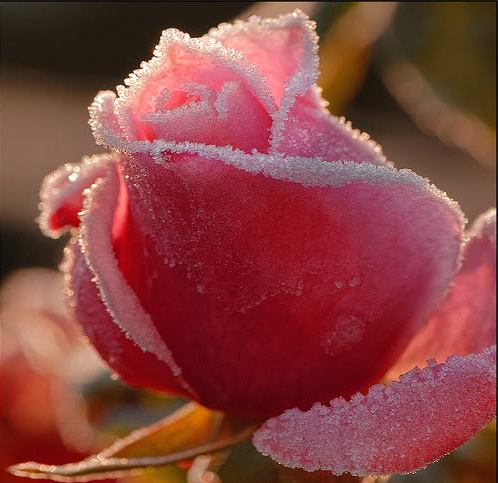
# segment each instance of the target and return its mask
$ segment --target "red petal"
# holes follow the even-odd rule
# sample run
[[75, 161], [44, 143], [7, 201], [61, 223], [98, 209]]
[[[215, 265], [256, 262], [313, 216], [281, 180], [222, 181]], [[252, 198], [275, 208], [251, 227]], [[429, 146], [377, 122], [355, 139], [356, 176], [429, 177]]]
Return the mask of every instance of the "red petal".
[[113, 320], [101, 299], [97, 285], [77, 242], [77, 238], [73, 237], [66, 248], [64, 262], [61, 268], [65, 273], [65, 290], [69, 310], [81, 325], [84, 332], [105, 362], [114, 371], [127, 383], [139, 387], [146, 387], [165, 391], [188, 397], [192, 396], [183, 386], [179, 378], [174, 375], [168, 365], [149, 352], [145, 352], [130, 339], [125, 333]]
[[464, 248], [464, 261], [451, 290], [433, 313], [426, 324], [410, 344], [400, 359], [389, 372], [389, 377], [393, 378], [417, 365], [423, 364], [427, 358], [434, 358], [441, 362], [451, 355], [465, 355], [472, 352], [479, 352], [496, 342], [496, 209], [491, 209], [479, 217], [467, 234], [468, 240]]
[[277, 146], [277, 150], [288, 155], [308, 157], [320, 157], [329, 162], [338, 161], [370, 162], [376, 164], [385, 164], [386, 160], [379, 145], [370, 140], [370, 136], [357, 130], [353, 130], [350, 123], [331, 115], [328, 111], [322, 111], [311, 108], [300, 103], [296, 103], [290, 110], [288, 118], [285, 122], [280, 144]]
[[[188, 390], [180, 375], [181, 371], [152, 323], [148, 314], [144, 311], [132, 290], [127, 284], [119, 270], [113, 247], [113, 231], [119, 230], [121, 218], [126, 207], [126, 193], [120, 190], [118, 173], [115, 165], [110, 165], [105, 177], [101, 178], [92, 188], [85, 201], [85, 210], [79, 232], [79, 244], [92, 277], [89, 284], [87, 270], [82, 269], [82, 261], [76, 260], [74, 267], [80, 273], [72, 273], [72, 284], [74, 288], [76, 300], [76, 316], [111, 367], [121, 374], [121, 364], [125, 378], [139, 385], [141, 381], [154, 380], [154, 387], [159, 386], [166, 390], [177, 390], [178, 381]], [[147, 372], [151, 369], [161, 367], [161, 372], [152, 376]], [[110, 335], [120, 333], [119, 337], [106, 339]], [[115, 352], [123, 344], [122, 355]], [[172, 386], [173, 375], [178, 378]], [[125, 343], [125, 338], [134, 343]], [[167, 375], [160, 383], [162, 375]], [[97, 287], [99, 294], [94, 293]], [[104, 313], [102, 305], [107, 309]]]
[[[352, 393], [370, 384], [390, 366], [445, 291], [455, 271], [460, 244], [461, 224], [458, 213], [435, 189], [411, 173], [365, 163], [321, 163], [314, 160], [255, 156], [201, 146], [198, 151], [223, 158], [223, 162], [196, 155], [168, 153], [170, 161], [163, 166], [127, 159], [124, 166], [132, 211], [117, 244], [121, 269], [172, 352], [187, 379], [207, 406], [266, 417], [293, 406], [308, 407], [315, 401]], [[271, 175], [252, 174], [227, 164], [231, 162], [250, 170], [263, 169]], [[300, 178], [311, 187], [269, 176]], [[195, 146], [186, 143], [170, 149], [194, 150]], [[334, 374], [334, 384], [322, 384], [329, 374]], [[358, 354], [369, 354], [367, 364]]]
[[331, 471], [335, 474], [346, 472], [361, 476], [413, 472], [433, 462], [472, 438], [482, 427], [494, 418], [496, 411], [496, 346], [465, 357], [452, 356], [445, 364], [437, 365], [429, 360], [429, 366], [421, 370], [415, 369], [401, 377], [401, 382], [395, 382], [386, 387], [379, 385], [373, 386], [367, 396], [357, 395], [347, 402], [341, 398], [330, 401], [330, 407], [317, 404], [305, 412], [295, 409], [289, 410], [280, 416], [269, 420], [256, 432], [253, 441], [258, 450], [286, 466], [303, 468], [309, 471], [321, 469]]
[[108, 164], [116, 161], [114, 155], [104, 153], [90, 157], [83, 158], [81, 162], [76, 164], [65, 164], [43, 179], [40, 195], [41, 201], [40, 205], [41, 213], [38, 221], [43, 232], [48, 236], [56, 238], [72, 227], [76, 227], [80, 225], [79, 213], [83, 206], [85, 189], [92, 185], [97, 178], [105, 174]]

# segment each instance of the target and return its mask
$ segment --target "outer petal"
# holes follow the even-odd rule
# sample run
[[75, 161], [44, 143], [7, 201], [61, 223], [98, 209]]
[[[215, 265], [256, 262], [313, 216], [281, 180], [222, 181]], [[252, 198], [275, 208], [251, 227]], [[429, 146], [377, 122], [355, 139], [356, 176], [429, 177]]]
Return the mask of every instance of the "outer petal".
[[[155, 143], [158, 166], [128, 157], [123, 163], [131, 210], [117, 245], [121, 269], [180, 365], [185, 375], [206, 405], [256, 416], [269, 416], [291, 406], [309, 407], [314, 402], [359, 390], [381, 375], [403, 349], [445, 291], [455, 271], [460, 244], [461, 222], [458, 210], [420, 178], [411, 173], [365, 163], [328, 163], [307, 159], [263, 156], [193, 144]], [[130, 263], [135, 253], [147, 253], [143, 264]], [[335, 384], [327, 386], [321, 382], [332, 372]], [[357, 354], [368, 354], [368, 365]]]
[[433, 313], [426, 324], [412, 341], [399, 360], [389, 372], [389, 377], [393, 378], [417, 365], [423, 364], [427, 358], [435, 358], [440, 361], [452, 355], [465, 355], [472, 352], [478, 352], [496, 342], [496, 209], [490, 209], [477, 219], [467, 234], [467, 240], [464, 250], [464, 261], [451, 290]]
[[75, 309], [75, 314], [87, 334], [110, 366], [123, 376], [127, 381], [140, 385], [145, 382], [156, 388], [189, 394], [188, 386], [181, 377], [181, 371], [173, 359], [171, 353], [150, 321], [150, 317], [142, 308], [135, 295], [123, 278], [114, 255], [113, 240], [113, 231], [119, 230], [120, 221], [126, 210], [126, 197], [124, 192], [119, 190], [119, 179], [116, 165], [110, 165], [105, 177], [99, 179], [86, 194], [85, 207], [79, 232], [80, 253], [73, 249], [76, 253], [74, 261], [69, 261], [66, 270], [71, 276], [67, 295], [74, 296], [72, 303]]
[[43, 179], [40, 195], [41, 201], [40, 205], [41, 213], [38, 221], [43, 232], [50, 237], [57, 238], [71, 227], [78, 227], [80, 222], [78, 214], [82, 210], [84, 197], [83, 191], [93, 184], [95, 180], [105, 174], [108, 164], [116, 162], [116, 155], [104, 153], [90, 157], [84, 157], [80, 163], [74, 164], [65, 164]]
[[373, 386], [367, 396], [357, 395], [347, 402], [341, 398], [333, 400], [328, 408], [318, 403], [306, 412], [295, 409], [289, 410], [280, 416], [269, 420], [256, 432], [253, 441], [260, 451], [286, 466], [303, 468], [309, 471], [324, 469], [339, 475], [347, 471], [357, 476], [413, 472], [436, 460], [469, 440], [486, 424], [493, 419], [496, 413], [496, 345], [479, 353], [463, 357], [453, 356], [444, 364], [438, 365], [432, 360], [424, 370], [415, 369], [401, 377], [401, 381], [392, 383], [387, 387], [380, 385]]
[[73, 237], [65, 250], [65, 258], [61, 268], [65, 273], [65, 291], [69, 311], [80, 324], [85, 334], [110, 368], [114, 371], [126, 382], [132, 385], [170, 392], [188, 397], [193, 397], [185, 388], [178, 377], [173, 374], [169, 365], [158, 359], [155, 355], [145, 352], [130, 339], [113, 320], [101, 299], [97, 285], [78, 244], [77, 238]]
[[290, 110], [289, 114], [283, 125], [283, 132], [280, 143], [276, 147], [277, 151], [289, 155], [307, 157], [320, 157], [324, 160], [331, 162], [340, 160], [344, 161], [367, 162], [378, 164], [386, 164], [386, 160], [379, 145], [370, 139], [369, 135], [351, 127], [351, 123], [331, 115], [328, 111], [315, 109], [297, 102]]

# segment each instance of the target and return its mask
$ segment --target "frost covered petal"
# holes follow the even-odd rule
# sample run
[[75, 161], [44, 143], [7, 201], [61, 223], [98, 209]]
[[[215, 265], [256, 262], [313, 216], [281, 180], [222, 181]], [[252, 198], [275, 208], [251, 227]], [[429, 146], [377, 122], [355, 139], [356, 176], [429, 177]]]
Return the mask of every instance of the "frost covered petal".
[[319, 157], [328, 162], [340, 161], [368, 162], [376, 164], [386, 164], [386, 160], [379, 145], [370, 139], [369, 135], [351, 127], [351, 123], [342, 118], [338, 118], [332, 115], [327, 111], [314, 109], [301, 103], [296, 103], [290, 110], [283, 124], [280, 142], [275, 147], [276, 151], [288, 155], [304, 157]]
[[[105, 177], [99, 178], [85, 193], [84, 211], [81, 215], [81, 223], [78, 234], [79, 248], [84, 257], [94, 288], [88, 287], [88, 271], [81, 270], [81, 262], [73, 265], [74, 270], [80, 269], [78, 275], [71, 270], [71, 283], [79, 292], [75, 297], [90, 297], [98, 304], [92, 308], [98, 313], [103, 303], [108, 314], [101, 314], [105, 321], [111, 321], [115, 326], [110, 331], [116, 333], [118, 328], [124, 336], [135, 344], [136, 348], [129, 352], [132, 358], [139, 350], [154, 357], [171, 371], [186, 389], [186, 385], [181, 377], [181, 369], [177, 366], [169, 349], [162, 340], [150, 319], [149, 315], [144, 311], [132, 290], [127, 284], [120, 271], [114, 250], [113, 239], [121, 225], [120, 221], [127, 209], [126, 194], [120, 187], [120, 180], [116, 165], [109, 164]], [[95, 330], [94, 335], [100, 338], [102, 334], [97, 327], [102, 324], [98, 319], [94, 320], [86, 316], [90, 308], [79, 308], [79, 321], [84, 325], [89, 324], [89, 331]], [[104, 351], [111, 366], [114, 366], [111, 359], [113, 352], [109, 347], [109, 341], [106, 341], [108, 349]], [[143, 371], [149, 365], [150, 359], [145, 358], [144, 365], [139, 365]], [[91, 291], [98, 288], [98, 297]], [[165, 379], [164, 386], [168, 383]], [[68, 289], [74, 292], [74, 288]]]
[[119, 375], [122, 380], [134, 386], [162, 390], [181, 395], [189, 398], [193, 397], [192, 393], [186, 390], [179, 377], [174, 375], [169, 365], [152, 354], [144, 351], [115, 323], [102, 300], [94, 275], [90, 270], [78, 243], [77, 237], [73, 237], [65, 250], [64, 263], [60, 266], [64, 273], [65, 291], [68, 310], [80, 323], [84, 333], [92, 343], [108, 366]]
[[118, 86], [117, 95], [109, 91], [99, 93], [90, 107], [90, 124], [98, 143], [119, 149], [121, 140], [148, 141], [156, 138], [179, 141], [193, 141], [219, 145], [233, 145], [243, 149], [266, 149], [271, 120], [270, 114], [275, 110], [273, 99], [261, 75], [255, 66], [247, 64], [242, 53], [226, 47], [213, 38], [192, 38], [188, 35], [175, 29], [169, 29], [164, 31], [152, 59], [141, 64], [141, 68], [134, 71], [124, 82], [126, 86]]
[[[414, 173], [368, 163], [330, 163], [312, 159], [263, 155], [187, 143], [156, 143], [156, 163], [147, 164], [131, 156], [123, 159], [124, 182], [128, 191], [130, 209], [116, 245], [121, 270], [188, 380], [207, 406], [254, 416], [269, 416], [291, 406], [307, 407], [317, 400], [324, 401], [341, 394], [350, 394], [370, 384], [387, 370], [446, 290], [456, 269], [460, 246], [461, 214], [454, 204]], [[323, 379], [333, 372], [334, 385], [323, 385]], [[369, 354], [368, 367], [357, 354]], [[135, 263], [136, 254], [140, 254], [141, 263]]]
[[315, 22], [309, 20], [308, 16], [298, 9], [291, 13], [282, 15], [277, 18], [265, 18], [253, 16], [246, 21], [237, 20], [232, 24], [225, 23], [210, 30], [208, 37], [217, 39], [225, 46], [243, 52], [245, 59], [250, 63], [255, 64], [264, 77], [277, 104], [280, 105], [285, 97], [305, 94], [315, 83], [318, 77], [318, 63], [317, 48], [318, 38], [315, 31]]
[[41, 202], [40, 207], [41, 213], [38, 221], [43, 232], [50, 237], [57, 238], [71, 227], [77, 227], [80, 223], [78, 214], [83, 206], [84, 196], [83, 192], [98, 178], [105, 175], [109, 163], [116, 163], [117, 155], [104, 153], [90, 157], [84, 157], [80, 163], [73, 164], [67, 163], [45, 177], [40, 193]]
[[442, 365], [428, 360], [429, 365], [422, 370], [416, 369], [402, 376], [399, 382], [392, 382], [389, 386], [377, 385], [372, 387], [366, 397], [358, 393], [348, 402], [341, 398], [332, 400], [329, 406], [317, 404], [307, 411], [292, 409], [275, 418], [268, 420], [254, 435], [253, 442], [260, 451], [286, 466], [303, 468], [309, 471], [321, 469], [331, 471], [335, 474], [349, 473], [362, 476], [413, 472], [435, 461], [472, 438], [481, 428], [496, 416], [496, 345], [478, 354], [472, 354], [465, 357], [453, 356]]
[[465, 355], [472, 352], [478, 352], [496, 342], [496, 209], [491, 209], [478, 217], [466, 235], [466, 241], [463, 254], [463, 263], [448, 294], [431, 315], [426, 324], [412, 341], [399, 360], [389, 372], [389, 377], [395, 378], [401, 373], [417, 365], [423, 364], [428, 358], [434, 358], [441, 362], [451, 355]]

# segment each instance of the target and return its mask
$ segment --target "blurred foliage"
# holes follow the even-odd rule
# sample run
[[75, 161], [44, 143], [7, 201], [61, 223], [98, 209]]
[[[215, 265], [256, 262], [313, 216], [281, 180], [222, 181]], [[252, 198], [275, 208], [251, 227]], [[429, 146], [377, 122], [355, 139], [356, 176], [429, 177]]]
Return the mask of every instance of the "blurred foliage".
[[321, 34], [320, 55], [322, 73], [319, 80], [324, 96], [330, 103], [330, 111], [340, 113], [362, 84], [365, 74], [372, 63], [379, 70], [387, 88], [400, 104], [415, 120], [421, 128], [438, 136], [446, 143], [457, 146], [488, 166], [495, 166], [496, 159], [496, 2], [321, 2], [318, 6], [314, 16]]
[[462, 110], [471, 113], [486, 123], [491, 128], [496, 129], [496, 2], [430, 2], [414, 3], [404, 2], [399, 4], [391, 29], [398, 43], [398, 55], [404, 55], [408, 61], [414, 64], [441, 100]]
[[313, 16], [317, 24], [317, 31], [320, 37], [320, 66], [321, 74], [317, 83], [323, 90], [323, 95], [329, 103], [329, 109], [336, 114], [341, 113], [344, 107], [352, 98], [361, 85], [370, 63], [373, 43], [386, 26], [390, 19], [395, 8], [395, 3], [363, 2], [320, 2]]
[[163, 419], [149, 426], [138, 429], [122, 439], [116, 441], [106, 449], [77, 463], [70, 463], [57, 466], [27, 462], [12, 467], [11, 471], [18, 476], [37, 477], [43, 476], [49, 479], [63, 479], [67, 481], [81, 481], [88, 478], [103, 479], [133, 475], [134, 471], [145, 468], [160, 467], [158, 477], [165, 471], [171, 476], [177, 474], [182, 475], [181, 469], [194, 469], [197, 457], [202, 456], [206, 460], [204, 455], [208, 455], [208, 465], [201, 469], [200, 482], [211, 461], [218, 460], [223, 463], [225, 459], [220, 457], [220, 452], [249, 437], [259, 424], [252, 421], [236, 420], [216, 411], [210, 410], [191, 401]]

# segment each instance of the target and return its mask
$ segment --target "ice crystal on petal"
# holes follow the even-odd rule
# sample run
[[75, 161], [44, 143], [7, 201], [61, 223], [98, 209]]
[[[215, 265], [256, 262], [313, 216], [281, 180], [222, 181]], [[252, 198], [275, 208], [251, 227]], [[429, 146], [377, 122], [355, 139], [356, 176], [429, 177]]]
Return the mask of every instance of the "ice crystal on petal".
[[496, 408], [495, 397], [496, 346], [492, 346], [479, 354], [472, 354], [465, 357], [452, 356], [443, 365], [431, 360], [424, 370], [415, 369], [403, 375], [399, 382], [393, 382], [389, 386], [377, 385], [372, 387], [366, 397], [360, 394], [354, 395], [348, 403], [341, 399], [332, 400], [329, 407], [317, 404], [308, 411], [292, 409], [275, 418], [268, 420], [255, 435], [254, 443], [262, 453], [289, 467], [299, 467], [309, 471], [324, 469], [339, 475], [345, 471], [362, 476], [414, 472], [461, 445], [495, 417]]

